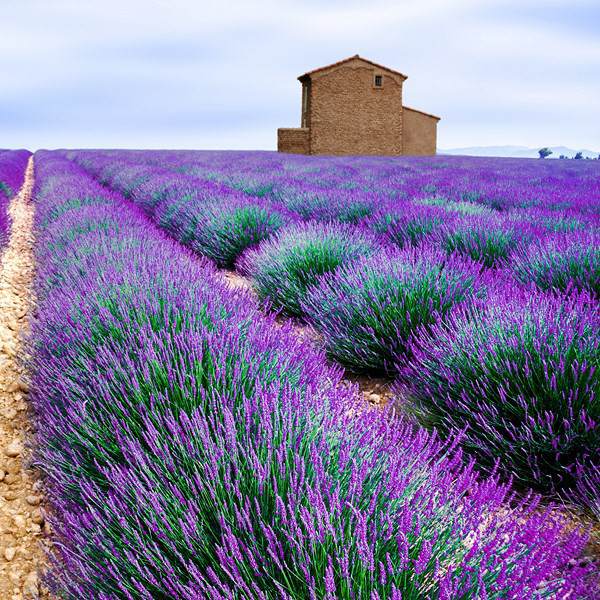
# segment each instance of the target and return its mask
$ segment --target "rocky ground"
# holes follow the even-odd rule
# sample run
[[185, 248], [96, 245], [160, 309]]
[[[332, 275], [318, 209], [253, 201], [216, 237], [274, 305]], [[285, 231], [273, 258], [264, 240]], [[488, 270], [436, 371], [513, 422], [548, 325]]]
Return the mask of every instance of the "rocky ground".
[[33, 183], [33, 160], [31, 157], [22, 190], [11, 202], [9, 210], [12, 221], [10, 240], [0, 260], [0, 599], [5, 600], [30, 600], [45, 596], [39, 586], [40, 571], [45, 555], [43, 539], [46, 528], [42, 504], [42, 486], [34, 471], [29, 467], [27, 441], [30, 430], [27, 399], [29, 389], [25, 369], [23, 343], [29, 329], [29, 314], [31, 307], [34, 270], [32, 225], [33, 209], [31, 198]]

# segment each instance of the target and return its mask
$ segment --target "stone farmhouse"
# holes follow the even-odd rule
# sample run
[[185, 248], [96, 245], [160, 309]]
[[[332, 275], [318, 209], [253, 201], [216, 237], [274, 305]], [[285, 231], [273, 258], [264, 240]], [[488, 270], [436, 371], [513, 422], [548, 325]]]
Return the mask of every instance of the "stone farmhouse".
[[310, 71], [298, 77], [302, 85], [301, 128], [278, 128], [278, 152], [305, 154], [348, 155], [432, 155], [436, 153], [437, 125], [440, 118], [425, 112], [404, 106], [402, 102], [402, 85], [407, 78], [404, 74], [356, 55], [333, 64]]

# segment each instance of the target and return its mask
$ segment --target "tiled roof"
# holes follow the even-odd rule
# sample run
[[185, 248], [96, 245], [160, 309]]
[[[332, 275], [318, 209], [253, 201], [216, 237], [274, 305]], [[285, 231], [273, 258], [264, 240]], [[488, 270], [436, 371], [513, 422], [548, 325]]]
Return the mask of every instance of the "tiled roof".
[[403, 109], [407, 109], [412, 111], [417, 112], [436, 119], [441, 121], [441, 117], [439, 117], [430, 113], [428, 113], [424, 111], [403, 105]]
[[394, 73], [401, 76], [403, 79], [407, 79], [407, 76], [400, 72], [385, 66], [379, 64], [359, 56], [358, 54], [352, 56], [328, 65], [309, 71], [298, 77], [300, 80], [306, 77], [310, 77], [314, 73], [323, 71], [340, 65], [347, 62], [355, 59], [359, 59], [376, 67], [386, 71]]

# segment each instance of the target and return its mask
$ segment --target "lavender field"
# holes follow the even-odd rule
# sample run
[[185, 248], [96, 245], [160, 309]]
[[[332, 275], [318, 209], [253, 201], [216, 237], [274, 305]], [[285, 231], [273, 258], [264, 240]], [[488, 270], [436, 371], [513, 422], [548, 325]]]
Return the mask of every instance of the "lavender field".
[[[600, 444], [600, 162], [438, 156], [425, 158], [305, 157], [262, 152], [131, 151], [38, 151], [34, 156], [35, 312], [28, 339], [30, 396], [35, 411], [34, 458], [43, 476], [54, 549], [46, 583], [55, 597], [81, 599], [460, 599], [599, 598]], [[360, 378], [383, 380], [391, 391], [382, 405], [370, 405], [357, 386]], [[0, 152], [0, 182], [6, 160], [21, 161], [21, 181], [28, 155]], [[6, 210], [0, 185], [0, 245]], [[231, 287], [232, 271], [243, 285]]]
[[9, 201], [19, 190], [23, 183], [25, 170], [30, 153], [25, 150], [19, 150], [13, 151], [0, 149], [0, 252], [6, 244], [10, 227], [8, 213], [8, 207]]

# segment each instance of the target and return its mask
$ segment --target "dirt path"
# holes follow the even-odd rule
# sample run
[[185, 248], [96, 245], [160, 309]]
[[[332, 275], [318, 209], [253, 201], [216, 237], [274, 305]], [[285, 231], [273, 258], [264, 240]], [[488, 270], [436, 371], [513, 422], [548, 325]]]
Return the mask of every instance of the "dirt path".
[[40, 598], [38, 572], [44, 558], [41, 540], [44, 524], [41, 507], [41, 484], [28, 467], [25, 442], [30, 426], [27, 416], [27, 402], [28, 386], [24, 377], [22, 338], [29, 330], [29, 316], [34, 270], [32, 225], [34, 209], [30, 199], [33, 185], [33, 158], [29, 159], [23, 188], [10, 204], [9, 211], [12, 221], [9, 243], [0, 260], [0, 599], [5, 600], [20, 600]]

